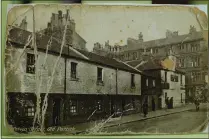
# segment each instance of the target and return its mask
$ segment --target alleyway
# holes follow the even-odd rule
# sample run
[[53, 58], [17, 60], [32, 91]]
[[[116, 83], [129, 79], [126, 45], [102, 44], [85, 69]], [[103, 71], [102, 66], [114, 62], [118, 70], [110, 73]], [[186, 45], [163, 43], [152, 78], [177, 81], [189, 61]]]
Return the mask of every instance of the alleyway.
[[207, 116], [206, 114], [207, 114], [206, 108], [204, 108], [197, 112], [195, 110], [191, 110], [180, 113], [178, 113], [157, 118], [143, 121], [139, 121], [125, 124], [118, 126], [110, 127], [103, 129], [103, 132], [109, 132], [107, 133], [116, 132], [125, 132], [129, 131], [133, 132], [137, 132], [160, 133], [179, 133], [190, 132], [202, 124], [205, 120]]

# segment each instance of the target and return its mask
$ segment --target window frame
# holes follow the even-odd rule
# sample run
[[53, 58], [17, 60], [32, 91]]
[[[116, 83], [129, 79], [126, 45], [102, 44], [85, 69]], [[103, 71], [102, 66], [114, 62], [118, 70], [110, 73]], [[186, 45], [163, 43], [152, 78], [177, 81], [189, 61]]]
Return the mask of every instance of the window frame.
[[[35, 108], [32, 106], [29, 106], [25, 107], [25, 116], [27, 117], [31, 117], [35, 116]], [[31, 111], [29, 111], [30, 108]]]
[[77, 79], [77, 67], [78, 63], [74, 62], [71, 62], [71, 75], [70, 73], [71, 79]]
[[[102, 67], [97, 67], [97, 83], [103, 83], [103, 68]], [[100, 75], [100, 74], [102, 74]], [[101, 77], [100, 77], [101, 76]]]
[[70, 116], [71, 115], [77, 115], [78, 113], [78, 101], [76, 100], [70, 100], [69, 109]]
[[[36, 68], [36, 63], [35, 54], [31, 53], [27, 53], [26, 58], [27, 58], [26, 61], [26, 73], [33, 74], [35, 74], [36, 70], [35, 72]], [[30, 67], [30, 66], [34, 66], [35, 67]]]
[[131, 74], [131, 88], [135, 88], [135, 74]]
[[104, 110], [103, 105], [103, 101], [101, 99], [97, 99], [96, 101], [95, 99], [96, 107], [96, 111], [99, 112], [103, 112]]

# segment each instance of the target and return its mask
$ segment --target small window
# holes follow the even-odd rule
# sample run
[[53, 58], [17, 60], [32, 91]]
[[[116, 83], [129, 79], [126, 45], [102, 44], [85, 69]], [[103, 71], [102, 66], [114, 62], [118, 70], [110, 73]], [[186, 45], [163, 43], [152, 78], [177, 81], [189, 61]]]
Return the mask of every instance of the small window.
[[146, 79], [146, 86], [148, 86], [148, 79]]
[[97, 70], [97, 80], [98, 82], [102, 82], [103, 80], [103, 69], [98, 67]]
[[76, 72], [77, 74], [77, 63], [71, 62], [71, 78], [76, 79], [77, 77]]
[[165, 82], [167, 82], [167, 72], [165, 70]]
[[131, 74], [131, 87], [135, 87], [135, 75], [133, 74]]
[[167, 97], [167, 93], [165, 91], [165, 100]]
[[77, 112], [77, 101], [73, 100], [71, 101], [70, 102], [70, 113], [72, 114], [76, 114]]
[[27, 107], [26, 110], [26, 116], [30, 116], [28, 117], [33, 116], [35, 116], [33, 115], [35, 114], [34, 107]]
[[96, 103], [96, 108], [98, 112], [99, 112], [103, 111], [102, 106], [102, 101], [101, 100], [97, 100]]
[[155, 80], [153, 80], [153, 87], [155, 87]]
[[183, 103], [183, 99], [182, 94], [181, 92], [181, 103]]
[[27, 53], [27, 63], [26, 72], [28, 73], [35, 74], [35, 55], [33, 54]]
[[180, 81], [181, 86], [183, 83], [182, 82], [182, 78], [183, 78], [181, 74]]

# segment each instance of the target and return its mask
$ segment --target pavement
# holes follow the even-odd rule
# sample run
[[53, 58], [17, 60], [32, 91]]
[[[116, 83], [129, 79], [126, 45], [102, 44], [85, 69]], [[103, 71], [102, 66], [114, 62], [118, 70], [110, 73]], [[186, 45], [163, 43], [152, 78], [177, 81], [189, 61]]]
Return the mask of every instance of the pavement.
[[[147, 117], [144, 117], [143, 113], [133, 114], [129, 115], [125, 115], [117, 118], [111, 118], [101, 121], [103, 120], [99, 120], [97, 121], [84, 123], [78, 124], [73, 126], [75, 130], [74, 130], [72, 134], [78, 134], [91, 132], [95, 132], [100, 131], [100, 130], [105, 128], [112, 127], [120, 125], [129, 123], [138, 121], [142, 121], [150, 119], [152, 119], [169, 115], [182, 112], [192, 110], [190, 109], [195, 109], [195, 108], [194, 104], [187, 104], [181, 107], [177, 107], [172, 109], [165, 109], [153, 111], [148, 113]], [[64, 126], [67, 127], [69, 126]]]

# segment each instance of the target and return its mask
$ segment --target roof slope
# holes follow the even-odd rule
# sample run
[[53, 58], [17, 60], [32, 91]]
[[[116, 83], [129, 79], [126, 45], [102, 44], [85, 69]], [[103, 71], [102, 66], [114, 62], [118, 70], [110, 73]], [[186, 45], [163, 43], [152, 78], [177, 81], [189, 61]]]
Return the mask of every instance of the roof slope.
[[117, 60], [103, 56], [98, 55], [92, 52], [88, 52], [83, 50], [78, 50], [77, 48], [77, 52], [78, 51], [90, 59], [88, 60], [94, 62], [101, 64], [109, 66], [120, 69], [134, 72], [140, 72], [135, 69]]
[[[126, 63], [136, 68], [141, 71], [156, 70], [170, 70], [168, 69], [164, 66], [163, 62], [168, 62], [164, 60], [168, 60], [165, 58], [161, 59], [155, 58], [151, 56], [148, 58], [143, 60], [131, 61]], [[178, 69], [175, 69], [175, 72], [184, 73], [184, 72]]]
[[[83, 50], [71, 48], [65, 46], [63, 47], [62, 56], [64, 56], [78, 58], [78, 59], [87, 61], [103, 65], [109, 66], [113, 68], [124, 70], [136, 73], [140, 73], [139, 71], [121, 62], [114, 59], [109, 58], [95, 54], [91, 52], [88, 52]], [[29, 36], [31, 35], [32, 38], [32, 33], [28, 31], [23, 30], [19, 28], [12, 28], [9, 32], [8, 39], [7, 37], [8, 41], [9, 41], [13, 43], [18, 44], [19, 47], [23, 47], [27, 42]], [[36, 33], [36, 43], [38, 50], [42, 50], [46, 51], [47, 47], [48, 42], [49, 44], [50, 37], [39, 33]], [[49, 52], [52, 52], [58, 54], [60, 53], [61, 45], [55, 38], [52, 38], [51, 46], [48, 49]], [[30, 43], [30, 46], [32, 46], [32, 43]]]

